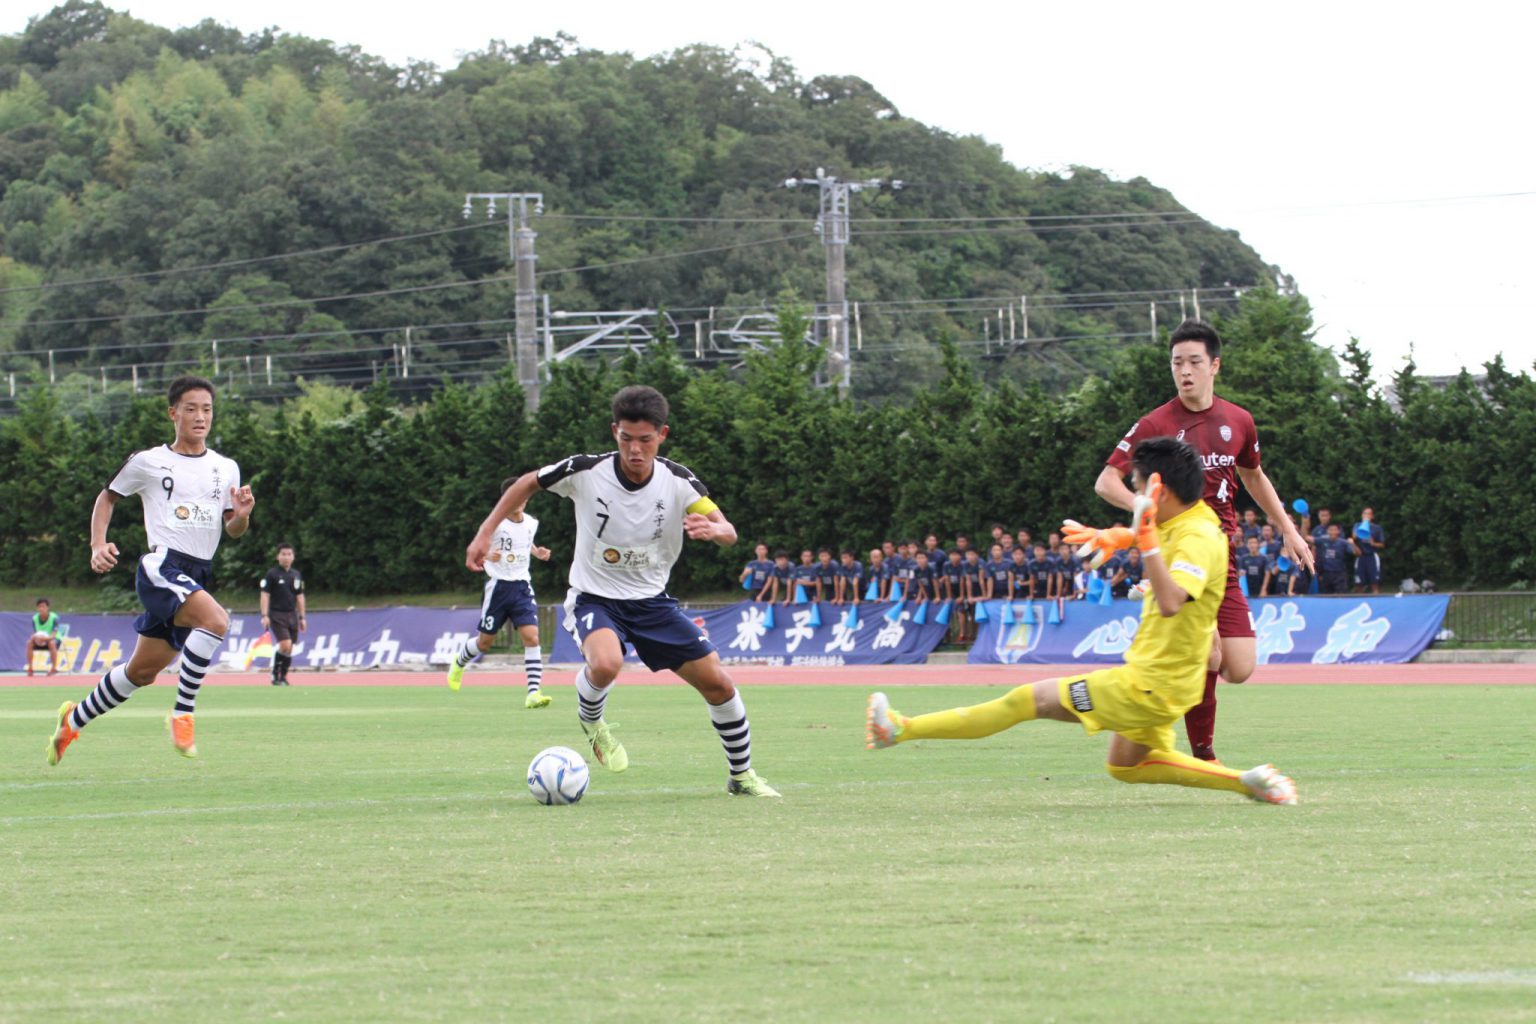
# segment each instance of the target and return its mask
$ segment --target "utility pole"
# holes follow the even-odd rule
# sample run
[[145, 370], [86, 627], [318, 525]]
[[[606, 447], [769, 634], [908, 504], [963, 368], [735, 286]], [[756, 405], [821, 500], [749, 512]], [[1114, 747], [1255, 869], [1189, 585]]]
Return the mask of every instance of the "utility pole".
[[506, 203], [510, 249], [516, 273], [515, 308], [515, 359], [518, 381], [524, 392], [528, 412], [536, 410], [539, 404], [540, 392], [535, 281], [536, 257], [534, 244], [537, 234], [529, 225], [529, 206], [535, 216], [543, 213], [543, 197], [541, 193], [468, 193], [462, 211], [466, 220], [470, 217], [477, 199], [487, 203], [487, 217], [494, 220], [498, 201]]
[[819, 188], [820, 204], [816, 227], [825, 250], [826, 270], [826, 293], [825, 316], [828, 322], [829, 377], [836, 382], [840, 396], [846, 396], [851, 382], [851, 361], [849, 351], [849, 306], [846, 296], [846, 251], [850, 237], [850, 200], [852, 194], [869, 189], [901, 189], [904, 183], [898, 180], [876, 179], [845, 181], [827, 174], [823, 168], [817, 168], [815, 177], [807, 178], [796, 175], [783, 181], [786, 188], [815, 185]]

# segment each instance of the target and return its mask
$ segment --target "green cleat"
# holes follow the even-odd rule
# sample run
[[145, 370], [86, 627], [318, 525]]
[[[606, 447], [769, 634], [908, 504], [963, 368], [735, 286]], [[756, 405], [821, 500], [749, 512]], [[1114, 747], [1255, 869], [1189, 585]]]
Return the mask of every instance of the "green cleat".
[[449, 689], [454, 692], [458, 692], [461, 686], [464, 673], [464, 666], [459, 664], [455, 661], [448, 670], [446, 679]]
[[781, 794], [775, 790], [752, 770], [748, 771], [739, 775], [732, 775], [728, 783], [727, 790], [728, 794], [761, 797], [780, 798]]
[[47, 763], [51, 766], [55, 766], [60, 762], [65, 750], [79, 735], [79, 731], [73, 728], [70, 721], [76, 703], [65, 701], [58, 710], [56, 727], [50, 739], [47, 750]]
[[623, 745], [613, 737], [610, 727], [605, 721], [601, 720], [591, 724], [582, 721], [582, 727], [588, 738], [594, 756], [599, 763], [615, 773], [623, 772], [628, 768], [629, 760]]
[[545, 707], [551, 704], [552, 698], [537, 690], [533, 690], [528, 692], [525, 702], [525, 708], [530, 709], [536, 709]]

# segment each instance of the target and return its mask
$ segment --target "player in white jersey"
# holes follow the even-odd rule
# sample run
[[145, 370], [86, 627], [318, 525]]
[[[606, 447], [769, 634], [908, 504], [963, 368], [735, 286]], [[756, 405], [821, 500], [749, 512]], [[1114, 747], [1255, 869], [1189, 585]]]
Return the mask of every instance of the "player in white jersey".
[[[531, 557], [549, 561], [550, 549], [533, 544], [539, 521], [518, 507], [497, 525], [492, 536], [491, 548], [485, 562], [485, 571], [488, 576], [478, 622], [478, 635], [467, 640], [448, 671], [447, 682], [452, 692], [460, 689], [465, 668], [491, 649], [496, 634], [509, 618], [524, 643], [524, 663], [527, 691], [525, 707], [532, 709], [546, 707], [552, 698], [541, 692], [542, 665], [537, 608], [531, 583]], [[518, 479], [512, 476], [501, 483], [503, 494]]]
[[605, 455], [576, 455], [522, 476], [506, 490], [466, 551], [466, 565], [477, 572], [485, 564], [497, 524], [542, 488], [572, 500], [577, 520], [577, 541], [569, 578], [565, 625], [579, 643], [586, 663], [576, 676], [580, 721], [597, 761], [615, 772], [627, 769], [629, 757], [602, 717], [607, 695], [622, 666], [626, 642], [653, 672], [669, 668], [702, 694], [727, 757], [730, 794], [769, 797], [780, 795], [751, 769], [750, 729], [743, 702], [711, 643], [665, 590], [685, 536], [726, 546], [736, 543], [736, 530], [710, 498], [704, 485], [686, 468], [656, 455], [668, 432], [668, 400], [653, 388], [633, 385], [620, 390], [612, 402], [612, 432], [619, 449]]
[[182, 375], [169, 387], [169, 417], [175, 428], [174, 443], [133, 453], [97, 497], [91, 519], [91, 568], [105, 574], [117, 564], [119, 551], [105, 536], [117, 500], [137, 493], [141, 498], [150, 551], [140, 559], [135, 586], [145, 610], [134, 622], [139, 638], [129, 660], [110, 669], [84, 701], [63, 703], [47, 752], [49, 764], [55, 765], [88, 722], [125, 701], [138, 689], [153, 683], [157, 674], [181, 656], [179, 687], [170, 722], [173, 745], [183, 756], [196, 757], [193, 718], [198, 691], [228, 628], [228, 615], [205, 588], [211, 578], [211, 562], [223, 532], [234, 538], [247, 532], [254, 499], [250, 487], [241, 485], [238, 464], [206, 447], [213, 418], [214, 386], [207, 379]]

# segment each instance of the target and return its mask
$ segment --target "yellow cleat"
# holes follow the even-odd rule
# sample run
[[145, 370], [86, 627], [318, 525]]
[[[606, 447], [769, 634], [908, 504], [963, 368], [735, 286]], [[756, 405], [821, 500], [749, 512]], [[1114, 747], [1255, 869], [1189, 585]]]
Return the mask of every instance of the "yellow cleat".
[[528, 692], [525, 702], [525, 708], [530, 709], [536, 709], [546, 707], [552, 703], [552, 698], [538, 690]]
[[57, 766], [66, 749], [80, 734], [70, 723], [70, 717], [75, 707], [75, 703], [66, 701], [59, 708], [56, 728], [48, 744], [47, 761], [50, 766]]
[[464, 673], [464, 666], [460, 665], [455, 661], [448, 670], [446, 679], [449, 689], [454, 692], [458, 692], [461, 686]]
[[587, 736], [595, 758], [603, 766], [616, 773], [625, 771], [630, 763], [625, 748], [612, 734], [609, 726], [603, 719], [591, 724], [584, 722], [580, 723]]
[[190, 714], [173, 714], [168, 719], [173, 744], [178, 753], [187, 758], [197, 758], [197, 750], [194, 738], [194, 717]]

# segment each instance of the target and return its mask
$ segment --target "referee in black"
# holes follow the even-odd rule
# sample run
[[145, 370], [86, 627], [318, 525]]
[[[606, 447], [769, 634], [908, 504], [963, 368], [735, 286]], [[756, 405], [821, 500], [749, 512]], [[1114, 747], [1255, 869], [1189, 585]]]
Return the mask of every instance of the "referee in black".
[[285, 542], [278, 545], [276, 552], [277, 566], [269, 570], [261, 581], [260, 605], [262, 627], [272, 632], [276, 646], [272, 662], [272, 686], [288, 686], [287, 672], [292, 660], [293, 641], [307, 629], [302, 577], [298, 571], [292, 568], [295, 554], [293, 546]]

